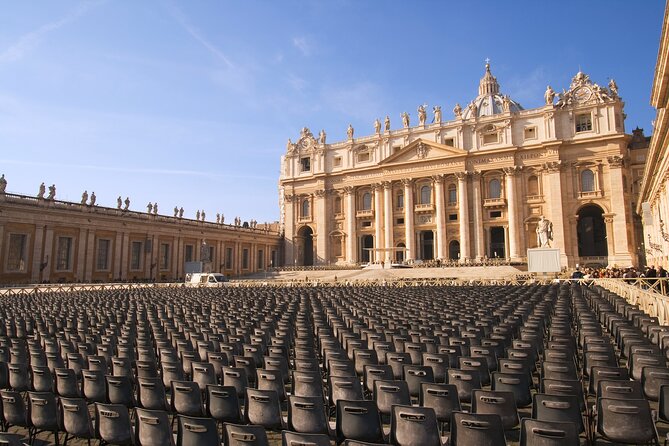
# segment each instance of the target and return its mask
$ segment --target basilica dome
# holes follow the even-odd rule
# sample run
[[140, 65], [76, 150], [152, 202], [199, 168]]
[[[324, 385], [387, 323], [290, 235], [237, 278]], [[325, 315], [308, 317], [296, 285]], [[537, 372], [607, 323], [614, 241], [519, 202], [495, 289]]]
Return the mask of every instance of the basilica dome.
[[509, 111], [514, 114], [524, 109], [522, 106], [507, 96], [500, 93], [500, 89], [497, 80], [491, 73], [490, 68], [490, 64], [486, 62], [485, 72], [484, 76], [480, 80], [478, 96], [467, 106], [462, 108], [462, 119], [467, 119], [477, 117], [489, 116], [503, 113]]

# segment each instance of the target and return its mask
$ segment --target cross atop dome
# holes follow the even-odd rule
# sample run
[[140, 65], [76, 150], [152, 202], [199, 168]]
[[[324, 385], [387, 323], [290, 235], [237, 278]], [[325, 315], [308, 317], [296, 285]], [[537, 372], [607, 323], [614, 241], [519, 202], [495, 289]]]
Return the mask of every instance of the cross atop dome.
[[499, 85], [496, 78], [491, 74], [490, 67], [490, 59], [486, 57], [485, 75], [480, 79], [479, 91], [479, 95], [492, 95], [499, 94]]

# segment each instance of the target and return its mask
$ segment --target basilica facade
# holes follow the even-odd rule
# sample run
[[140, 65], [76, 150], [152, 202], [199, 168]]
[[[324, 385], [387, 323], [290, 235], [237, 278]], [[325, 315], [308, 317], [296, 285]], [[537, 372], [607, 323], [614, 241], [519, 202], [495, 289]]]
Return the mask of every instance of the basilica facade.
[[541, 107], [527, 110], [501, 90], [487, 63], [475, 98], [466, 106], [455, 105], [451, 119], [444, 119], [441, 107], [418, 106], [416, 122], [407, 112], [402, 114], [400, 128], [392, 128], [388, 117], [374, 121], [370, 135], [357, 136], [353, 127], [349, 126], [346, 140], [329, 143], [323, 130], [316, 136], [306, 127], [295, 142], [289, 141], [281, 160], [280, 203], [286, 265], [331, 265], [335, 264], [451, 262], [474, 264], [494, 259], [515, 263], [526, 263], [527, 250], [537, 246], [537, 224], [542, 216], [551, 222], [551, 246], [560, 249], [562, 265], [591, 264], [626, 266], [640, 262], [640, 237], [634, 230], [635, 210], [634, 168], [639, 172], [638, 157], [631, 156], [631, 136], [624, 132], [624, 105], [614, 80], [602, 87], [579, 71], [558, 95], [548, 86]]

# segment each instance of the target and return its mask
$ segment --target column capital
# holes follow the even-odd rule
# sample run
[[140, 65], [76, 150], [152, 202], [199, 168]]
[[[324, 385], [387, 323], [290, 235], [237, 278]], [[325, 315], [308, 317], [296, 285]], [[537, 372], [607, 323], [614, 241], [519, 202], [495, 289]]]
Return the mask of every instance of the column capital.
[[314, 191], [314, 195], [318, 198], [322, 198], [325, 197], [326, 193], [327, 193], [326, 190], [322, 189], [316, 189], [318, 190]]
[[508, 166], [510, 167], [505, 167], [504, 166], [503, 171], [507, 176], [511, 176], [511, 177], [515, 176], [521, 172], [522, 170], [522, 166]]
[[345, 186], [342, 190], [344, 194], [349, 195], [351, 195], [355, 193], [355, 187], [353, 186]]
[[387, 190], [392, 188], [392, 181], [383, 181], [381, 184], [384, 189]]
[[563, 167], [562, 161], [558, 160], [559, 161], [555, 161], [544, 163], [542, 167], [546, 171], [550, 173], [552, 173], [559, 172]]
[[370, 186], [374, 192], [376, 192], [382, 188], [382, 184], [380, 183], [372, 183]]
[[623, 156], [617, 155], [613, 155], [615, 156], [609, 156], [608, 155], [607, 160], [609, 167], [614, 168], [619, 168], [623, 167], [624, 161], [624, 160]]
[[459, 181], [464, 181], [469, 177], [467, 176], [473, 175], [473, 174], [467, 171], [464, 171], [460, 172], [455, 172], [454, 174]]
[[296, 195], [292, 194], [285, 194], [284, 197], [287, 202], [291, 202], [295, 200], [297, 197]]
[[445, 175], [443, 174], [434, 174], [436, 175], [432, 175], [431, 178], [435, 184], [443, 184], [445, 179]]
[[400, 181], [402, 181], [402, 183], [405, 187], [409, 187], [413, 185], [414, 183], [414, 179], [412, 178], [404, 178]]

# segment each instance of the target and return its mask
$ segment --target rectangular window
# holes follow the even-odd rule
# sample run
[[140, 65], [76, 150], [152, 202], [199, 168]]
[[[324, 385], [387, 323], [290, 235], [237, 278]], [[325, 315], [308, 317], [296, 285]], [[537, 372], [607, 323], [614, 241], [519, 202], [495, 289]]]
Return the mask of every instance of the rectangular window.
[[184, 258], [185, 262], [190, 262], [194, 261], [194, 246], [192, 245], [185, 245], [185, 253]]
[[97, 250], [96, 269], [99, 271], [105, 271], [109, 269], [109, 259], [111, 243], [111, 240], [105, 239], [99, 239], [98, 242]]
[[370, 160], [370, 153], [368, 152], [360, 152], [362, 153], [358, 153], [357, 160], [359, 162], [366, 162]]
[[214, 260], [215, 250], [214, 246], [209, 246], [207, 252], [207, 261], [209, 262], [213, 262]]
[[449, 147], [454, 147], [454, 138], [447, 138], [445, 139], [444, 140], [444, 145], [451, 146]]
[[580, 114], [576, 116], [576, 131], [577, 133], [581, 132], [592, 131], [592, 119], [590, 113], [586, 113], [584, 114]]
[[404, 207], [404, 198], [403, 194], [398, 194], [397, 197], [397, 209], [403, 209]]
[[9, 272], [21, 272], [26, 271], [27, 261], [27, 242], [28, 238], [27, 234], [9, 234], [9, 244], [8, 249], [7, 270]]
[[341, 167], [342, 165], [342, 157], [340, 156], [338, 156], [334, 158], [333, 162], [333, 166], [336, 167]]
[[56, 270], [63, 271], [68, 271], [72, 269], [72, 253], [73, 241], [72, 237], [58, 237], [57, 249], [56, 264]]
[[498, 141], [498, 137], [497, 133], [488, 133], [483, 135], [483, 142], [484, 144], [488, 144], [497, 143]]
[[257, 269], [262, 270], [260, 269], [264, 269], [264, 250], [260, 249], [259, 251], [258, 249], [257, 264]]
[[226, 249], [225, 262], [225, 269], [232, 269], [233, 257], [233, 248], [231, 247], [227, 247]]
[[456, 204], [457, 202], [457, 190], [454, 188], [450, 188], [448, 191], [448, 203], [451, 204]]
[[242, 269], [248, 269], [249, 267], [249, 250], [246, 248], [245, 247], [242, 251]]
[[363, 221], [361, 224], [362, 227], [370, 227], [372, 226], [372, 222], [370, 221]]
[[491, 211], [490, 214], [490, 218], [501, 218], [502, 215], [501, 211]]
[[458, 214], [449, 214], [449, 221], [457, 221], [458, 219]]
[[131, 259], [130, 270], [141, 270], [142, 252], [142, 241], [133, 241], [131, 244]]
[[311, 170], [310, 163], [310, 159], [309, 157], [305, 157], [300, 159], [301, 169], [302, 172], [307, 172]]
[[274, 267], [278, 266], [277, 259], [277, 252], [276, 250], [272, 250], [271, 253], [270, 267]]
[[536, 131], [536, 127], [529, 127], [524, 129], [524, 138], [525, 140], [536, 139], [537, 136]]
[[170, 263], [170, 245], [166, 243], [161, 243], [160, 248], [160, 268], [164, 270], [165, 270], [169, 269]]
[[399, 225], [404, 225], [404, 218], [397, 218], [396, 220], [396, 224]]

